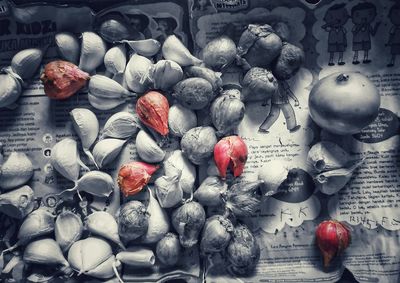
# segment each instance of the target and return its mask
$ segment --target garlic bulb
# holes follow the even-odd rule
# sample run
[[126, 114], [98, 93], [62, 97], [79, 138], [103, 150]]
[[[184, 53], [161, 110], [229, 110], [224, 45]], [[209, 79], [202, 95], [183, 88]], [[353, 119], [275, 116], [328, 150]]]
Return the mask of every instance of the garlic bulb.
[[33, 173], [33, 166], [31, 161], [25, 153], [13, 151], [9, 156], [6, 161], [2, 164], [0, 164], [0, 188], [7, 190], [15, 188], [25, 184], [32, 177]]
[[81, 141], [84, 153], [88, 156], [90, 160], [94, 163], [94, 158], [90, 151], [90, 148], [93, 144], [97, 138], [99, 130], [99, 123], [96, 116], [93, 112], [88, 109], [82, 108], [74, 108], [70, 113], [73, 124], [74, 129]]
[[245, 106], [241, 100], [231, 96], [227, 95], [223, 95], [216, 98], [212, 104], [210, 110], [213, 124], [218, 131], [217, 134], [220, 135], [225, 135], [232, 131], [236, 129], [244, 117], [245, 111]]
[[258, 243], [255, 237], [248, 228], [247, 226], [243, 225], [239, 225], [235, 227], [232, 234], [232, 238], [226, 250], [227, 254], [228, 261], [232, 264], [232, 271], [237, 274], [244, 275], [242, 274], [247, 274], [253, 270], [256, 266], [259, 260], [260, 256], [260, 248]]
[[56, 241], [60, 246], [63, 252], [68, 251], [72, 244], [80, 239], [82, 235], [83, 229], [83, 224], [81, 218], [76, 214], [72, 212], [68, 211], [64, 211], [58, 215], [55, 224], [55, 237]]
[[174, 210], [171, 217], [173, 226], [178, 233], [180, 242], [183, 247], [189, 248], [195, 245], [198, 241], [198, 237], [205, 222], [206, 215], [203, 207], [199, 203], [192, 201], [187, 202], [178, 208]]
[[140, 130], [139, 121], [137, 117], [133, 114], [129, 112], [117, 112], [108, 119], [105, 124], [102, 131], [102, 138], [108, 138], [127, 139], [135, 135]]
[[158, 259], [159, 259], [161, 263], [167, 266], [172, 266], [176, 265], [179, 260], [181, 256], [182, 250], [179, 240], [178, 236], [176, 234], [169, 232], [157, 243], [156, 250], [156, 255]]
[[118, 223], [118, 232], [124, 242], [128, 242], [136, 239], [143, 235], [147, 231], [148, 227], [148, 220], [149, 216], [146, 211], [146, 207], [139, 201], [134, 200], [125, 203], [121, 206], [116, 215]]
[[58, 53], [62, 59], [68, 61], [77, 65], [79, 62], [80, 48], [80, 44], [77, 37], [73, 34], [68, 32], [60, 32], [55, 35], [55, 45], [56, 43]]
[[231, 234], [234, 228], [230, 220], [220, 215], [214, 215], [206, 220], [203, 228], [200, 245], [200, 249], [203, 254], [219, 252], [224, 251], [231, 239]]
[[189, 160], [194, 164], [199, 165], [206, 162], [208, 158], [212, 157], [214, 148], [217, 142], [215, 131], [212, 127], [196, 127], [191, 129], [185, 133], [181, 140], [181, 145], [182, 151]]
[[84, 71], [88, 73], [92, 73], [96, 68], [100, 66], [103, 62], [104, 57], [107, 50], [106, 44], [100, 36], [93, 32], [88, 31], [82, 33], [82, 37], [81, 52], [79, 62], [79, 68]]
[[180, 104], [175, 104], [170, 107], [168, 117], [168, 124], [170, 131], [170, 133], [178, 137], [182, 137], [186, 132], [193, 128], [197, 126], [197, 117], [195, 112], [185, 107]]
[[228, 188], [228, 185], [217, 176], [210, 176], [203, 180], [198, 189], [194, 193], [194, 198], [201, 204], [207, 206], [220, 206], [224, 204], [223, 195], [225, 195]]
[[154, 141], [150, 135], [143, 130], [142, 130], [137, 134], [136, 141], [136, 149], [138, 154], [140, 158], [146, 162], [153, 163], [161, 162], [164, 158], [165, 156], [165, 152], [157, 145], [156, 141]]
[[30, 79], [34, 76], [40, 65], [42, 61], [43, 53], [42, 49], [36, 48], [31, 48], [20, 51], [14, 55], [11, 61], [11, 68], [13, 72], [17, 74], [23, 79]]
[[[51, 159], [51, 165], [63, 176], [68, 179], [72, 181], [77, 181], [79, 177], [80, 166], [84, 165], [80, 159], [77, 147], [76, 141], [70, 138], [64, 138], [53, 146], [52, 150]], [[88, 167], [84, 166], [86, 169]]]
[[111, 138], [107, 138], [97, 142], [93, 149], [93, 153], [94, 159], [99, 169], [100, 168], [101, 168], [115, 160], [121, 151], [126, 141], [127, 140], [123, 140]]
[[207, 45], [203, 48], [202, 53], [203, 60], [206, 66], [210, 67], [212, 69], [216, 70], [220, 70], [228, 65], [233, 62], [236, 58], [236, 46], [232, 39], [226, 36], [221, 36], [214, 39], [207, 43]]

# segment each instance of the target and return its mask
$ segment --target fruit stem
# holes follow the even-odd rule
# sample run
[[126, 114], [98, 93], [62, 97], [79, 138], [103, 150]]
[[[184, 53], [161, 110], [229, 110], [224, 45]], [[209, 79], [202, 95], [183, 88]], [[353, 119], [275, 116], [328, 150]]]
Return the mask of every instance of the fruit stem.
[[340, 83], [340, 82], [344, 82], [348, 81], [349, 77], [349, 75], [345, 73], [341, 73], [341, 74], [337, 76], [336, 81]]

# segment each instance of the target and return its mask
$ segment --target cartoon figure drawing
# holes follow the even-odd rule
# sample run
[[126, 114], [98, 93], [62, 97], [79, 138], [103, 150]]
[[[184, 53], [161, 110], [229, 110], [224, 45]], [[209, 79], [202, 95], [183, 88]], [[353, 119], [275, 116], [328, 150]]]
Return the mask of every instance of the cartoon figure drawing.
[[346, 50], [347, 46], [346, 30], [344, 27], [350, 16], [345, 8], [345, 4], [344, 3], [340, 4], [336, 4], [330, 7], [326, 12], [323, 20], [327, 23], [321, 27], [329, 33], [328, 38], [328, 43], [329, 61], [328, 66], [334, 66], [334, 57], [335, 53], [338, 53], [338, 65], [344, 65], [345, 63], [343, 60], [343, 52]]
[[295, 103], [294, 105], [295, 107], [299, 106], [299, 102], [297, 98], [291, 90], [287, 82], [279, 79], [278, 84], [278, 89], [272, 97], [271, 100], [271, 107], [270, 112], [264, 121], [259, 128], [259, 132], [264, 133], [269, 133], [269, 128], [275, 123], [279, 116], [281, 111], [282, 111], [286, 121], [286, 125], [287, 129], [291, 132], [297, 131], [300, 127], [297, 123], [295, 113], [293, 108], [289, 101], [289, 97], [293, 99]]
[[124, 13], [127, 18], [132, 28], [140, 33], [141, 33], [141, 39], [153, 38], [150, 30], [149, 27], [150, 20], [149, 19], [146, 15], [142, 14], [138, 14]]
[[175, 35], [179, 38], [181, 36], [179, 36], [174, 32], [177, 27], [177, 22], [175, 18], [168, 16], [160, 16], [158, 17], [153, 17], [153, 18], [157, 24], [157, 29], [160, 33], [161, 34], [156, 37], [156, 41], [157, 40], [162, 44], [169, 35]]
[[193, 4], [191, 9], [192, 11], [192, 17], [199, 17], [203, 15], [212, 14], [217, 12], [216, 10], [211, 3], [210, 0], [193, 0]]
[[359, 64], [359, 52], [362, 51], [364, 52], [363, 63], [370, 63], [371, 61], [369, 58], [369, 51], [371, 48], [371, 36], [375, 35], [380, 24], [378, 21], [372, 28], [372, 22], [374, 21], [377, 14], [376, 7], [371, 3], [367, 2], [363, 2], [354, 6], [351, 10], [351, 17], [354, 24], [352, 31], [353, 35], [353, 52], [354, 50], [353, 64]]
[[391, 57], [390, 62], [386, 65], [389, 67], [393, 67], [395, 64], [396, 56], [400, 54], [400, 4], [398, 3], [391, 7], [388, 17], [393, 25], [390, 30], [389, 33], [389, 37], [388, 41], [386, 45], [391, 47]]

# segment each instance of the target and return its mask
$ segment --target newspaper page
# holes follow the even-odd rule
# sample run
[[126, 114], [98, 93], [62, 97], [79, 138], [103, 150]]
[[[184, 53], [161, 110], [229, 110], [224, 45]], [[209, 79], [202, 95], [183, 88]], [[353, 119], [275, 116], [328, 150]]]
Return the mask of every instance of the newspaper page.
[[[191, 45], [186, 4], [179, 1], [135, 1], [135, 4], [125, 2], [102, 11], [96, 14], [86, 6], [38, 4], [26, 4], [19, 6], [7, 1], [1, 1], [0, 20], [0, 68], [8, 66], [13, 55], [22, 49], [36, 47], [46, 49], [41, 70], [47, 62], [58, 58], [54, 37], [57, 32], [67, 31], [78, 35], [84, 31], [91, 30], [96, 27], [96, 19], [100, 17], [122, 15], [130, 19], [141, 18], [143, 27], [142, 31], [145, 38], [156, 38], [161, 41], [167, 36], [158, 26], [160, 18], [171, 24], [172, 31], [186, 44]], [[43, 85], [39, 79], [40, 70], [35, 78], [25, 82], [24, 91], [18, 102], [18, 107], [10, 109], [0, 109], [0, 141], [3, 145], [3, 151], [5, 159], [13, 151], [26, 152], [34, 165], [34, 176], [29, 184], [33, 189], [39, 201], [73, 187], [74, 183], [64, 178], [52, 168], [50, 161], [52, 147], [63, 138], [70, 137], [79, 141], [73, 127], [70, 115], [71, 110], [77, 107], [91, 109], [96, 115], [102, 129], [107, 119], [113, 114], [120, 111], [135, 112], [133, 99], [111, 110], [105, 111], [96, 110], [89, 104], [86, 88], [72, 98], [64, 101], [51, 100], [44, 94]], [[196, 281], [200, 276], [199, 256], [197, 249], [189, 250], [183, 255], [179, 264], [173, 268], [161, 268], [157, 265], [152, 268], [139, 270], [125, 267], [123, 274], [124, 279], [134, 282], [160, 282], [170, 279], [185, 279], [189, 282]], [[89, 212], [95, 210], [105, 210], [113, 214], [119, 209], [120, 197], [119, 186], [115, 184], [115, 189], [109, 198], [94, 197], [84, 193], [81, 194], [88, 203]], [[137, 158], [135, 140], [128, 140], [116, 160], [102, 169], [110, 174], [117, 181], [118, 169], [121, 165]], [[60, 199], [66, 204], [79, 202], [75, 195], [66, 193]], [[78, 144], [82, 161], [94, 171], [94, 166]], [[178, 147], [178, 142], [172, 138], [164, 150], [171, 151]], [[147, 191], [138, 196], [145, 200], [149, 197]], [[100, 68], [98, 73], [103, 74], [104, 70]], [[70, 202], [70, 197], [74, 197], [74, 201]]]
[[[376, 1], [371, 4], [362, 4], [366, 1], [321, 1], [317, 6], [298, 1], [209, 1], [205, 4], [193, 0], [191, 7], [192, 32], [196, 51], [200, 50], [211, 40], [222, 34], [234, 35], [237, 42], [245, 26], [250, 23], [267, 23], [272, 25], [277, 21], [284, 21], [290, 28], [290, 37], [288, 41], [303, 48], [306, 56], [303, 68], [287, 82], [295, 98], [289, 97], [285, 107], [291, 109], [295, 117], [281, 107], [277, 114], [276, 107], [272, 102], [246, 103], [246, 115], [236, 132], [246, 141], [249, 151], [249, 158], [245, 171], [245, 177], [255, 180], [259, 168], [266, 162], [277, 160], [300, 171], [288, 190], [280, 194], [266, 196], [259, 212], [246, 220], [257, 234], [261, 249], [261, 259], [254, 274], [243, 278], [227, 277], [219, 272], [224, 269], [224, 263], [216, 264], [210, 270], [206, 281], [218, 282], [337, 282], [346, 267], [358, 282], [396, 282], [400, 280], [399, 231], [400, 202], [399, 135], [399, 76], [400, 70], [397, 56], [398, 24], [392, 11], [395, 3], [391, 1]], [[318, 129], [308, 115], [308, 97], [310, 90], [316, 81], [332, 73], [356, 71], [366, 74], [381, 92], [381, 106], [378, 118], [359, 134], [343, 138]], [[308, 181], [310, 171], [306, 162], [308, 151], [312, 145], [321, 140], [336, 142], [354, 156], [364, 160], [363, 165], [357, 169], [349, 183], [337, 193], [330, 195], [322, 194], [314, 183]], [[341, 258], [327, 269], [322, 266], [321, 257], [316, 249], [314, 232], [317, 224], [328, 218], [334, 218], [350, 224], [352, 228], [352, 243]], [[370, 32], [363, 50], [358, 48], [359, 36], [352, 32], [362, 16], [358, 10], [371, 12], [367, 19]], [[330, 48], [329, 21], [337, 21], [339, 30], [344, 31], [342, 42], [344, 49], [335, 50]], [[243, 72], [233, 67], [231, 73], [224, 78], [226, 84], [240, 83]]]

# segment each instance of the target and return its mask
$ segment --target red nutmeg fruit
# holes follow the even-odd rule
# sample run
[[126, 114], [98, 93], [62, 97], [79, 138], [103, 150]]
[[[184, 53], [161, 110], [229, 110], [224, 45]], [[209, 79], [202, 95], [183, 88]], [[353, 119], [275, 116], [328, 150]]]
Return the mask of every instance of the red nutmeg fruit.
[[123, 165], [121, 167], [119, 170], [118, 177], [117, 181], [121, 191], [124, 195], [126, 197], [139, 193], [143, 188], [148, 183], [150, 179], [152, 174], [160, 167], [157, 165], [148, 164], [143, 162], [134, 161]]
[[334, 257], [341, 254], [349, 245], [351, 241], [351, 236], [350, 229], [344, 224], [338, 221], [334, 220], [327, 220], [322, 222], [317, 226], [316, 231], [316, 238], [317, 244], [323, 256], [324, 265], [326, 268]]
[[46, 64], [43, 72], [40, 77], [40, 79], [43, 83], [44, 87], [44, 91], [47, 96], [52, 99], [61, 100], [67, 99], [79, 91], [83, 87], [84, 87], [87, 81], [90, 77], [89, 74], [81, 70], [75, 65], [67, 61], [57, 60]]
[[138, 99], [136, 105], [136, 111], [141, 122], [147, 126], [153, 129], [157, 132], [164, 136], [165, 136], [169, 133], [168, 122], [169, 104], [167, 99], [164, 95], [157, 91], [150, 91]]
[[243, 140], [238, 136], [229, 136], [223, 138], [215, 145], [214, 150], [214, 160], [218, 169], [221, 178], [226, 178], [227, 170], [229, 166], [233, 172], [234, 177], [240, 176], [243, 172], [246, 161], [247, 161], [248, 153], [247, 147]]

